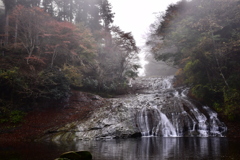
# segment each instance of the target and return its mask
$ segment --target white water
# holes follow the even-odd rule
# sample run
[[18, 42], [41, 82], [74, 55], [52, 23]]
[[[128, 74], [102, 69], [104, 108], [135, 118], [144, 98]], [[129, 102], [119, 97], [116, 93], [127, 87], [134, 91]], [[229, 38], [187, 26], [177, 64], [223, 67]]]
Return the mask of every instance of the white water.
[[219, 120], [216, 113], [210, 107], [202, 106], [191, 100], [187, 96], [188, 89], [183, 87], [179, 88], [174, 88], [172, 84], [174, 77], [162, 77], [140, 78], [132, 81], [132, 88], [136, 90], [131, 94], [118, 98], [109, 99], [109, 104], [105, 107], [103, 107], [93, 113], [89, 119], [83, 122], [76, 122], [75, 124], [67, 125], [63, 130], [69, 130], [69, 132], [53, 136], [53, 141], [66, 140], [72, 139], [75, 140], [79, 139], [83, 140], [98, 139], [105, 139], [122, 138], [133, 136], [138, 136], [140, 132], [142, 136], [147, 137], [207, 137], [211, 136], [220, 137], [224, 136], [227, 130], [225, 124]]
[[187, 96], [188, 88], [173, 88], [172, 83], [174, 76], [169, 77], [157, 78], [141, 78], [140, 80], [136, 80], [133, 84], [142, 85], [142, 89], [138, 97], [139, 104], [142, 108], [137, 115], [136, 120], [137, 125], [143, 137], [144, 136], [156, 136], [171, 137], [194, 136], [204, 137], [215, 136], [222, 137], [226, 133], [227, 129], [224, 123], [219, 120], [216, 112], [215, 112], [207, 106], [202, 106], [193, 104]]

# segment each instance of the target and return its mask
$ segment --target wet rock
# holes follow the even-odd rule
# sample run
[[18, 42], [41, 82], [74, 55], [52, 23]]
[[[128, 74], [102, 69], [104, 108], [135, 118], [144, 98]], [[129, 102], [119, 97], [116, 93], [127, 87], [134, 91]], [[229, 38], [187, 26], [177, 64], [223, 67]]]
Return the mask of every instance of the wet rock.
[[57, 160], [92, 160], [92, 156], [90, 152], [88, 151], [75, 151], [77, 152], [73, 151], [68, 151], [70, 152], [66, 152], [61, 155], [60, 158], [56, 159]]
[[84, 121], [80, 121], [74, 122], [63, 127], [42, 138], [42, 139], [54, 141], [66, 141], [73, 140], [71, 141], [80, 140], [106, 139], [121, 138], [131, 137], [139, 133], [139, 129], [136, 125], [136, 112], [140, 108], [132, 107], [128, 107], [124, 104], [119, 105], [114, 99], [110, 106], [105, 107], [101, 108], [94, 112], [88, 120]]
[[[94, 111], [94, 112], [86, 121], [78, 121], [64, 126], [51, 135], [50, 139], [53, 141], [86, 140], [99, 139], [107, 139], [133, 137], [140, 134], [147, 136], [222, 136], [226, 131], [225, 125], [217, 118], [217, 114], [208, 107], [204, 106], [197, 106], [188, 99], [186, 95], [187, 89], [182, 88], [174, 89], [171, 83], [173, 78], [174, 77], [167, 77], [165, 78], [141, 78], [136, 80], [137, 85], [140, 85], [142, 88], [137, 95], [129, 95], [119, 98], [108, 99], [107, 105]], [[141, 84], [145, 83], [143, 88]]]

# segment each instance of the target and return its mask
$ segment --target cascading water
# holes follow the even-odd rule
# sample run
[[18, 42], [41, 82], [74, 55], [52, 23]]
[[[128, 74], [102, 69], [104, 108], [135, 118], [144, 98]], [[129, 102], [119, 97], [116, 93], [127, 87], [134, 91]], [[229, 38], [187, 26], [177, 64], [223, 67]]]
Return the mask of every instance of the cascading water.
[[[143, 136], [181, 137], [193, 136], [204, 137], [215, 136], [219, 137], [224, 136], [227, 130], [225, 124], [218, 119], [216, 111], [215, 112], [207, 106], [202, 106], [187, 97], [188, 89], [189, 88], [183, 87], [174, 88], [172, 84], [174, 77], [170, 76], [171, 77], [161, 77], [139, 78], [131, 82], [133, 93], [116, 98], [109, 99], [105, 107], [100, 108], [93, 113], [87, 120], [82, 122], [80, 121], [73, 124], [67, 124], [64, 128], [60, 128], [56, 133], [57, 135], [51, 134], [53, 141], [66, 140], [76, 140], [81, 139], [85, 140], [96, 139], [102, 139], [123, 138], [135, 136], [139, 136], [139, 132]], [[68, 132], [62, 132], [63, 131], [70, 131]]]
[[226, 125], [217, 118], [217, 113], [212, 110], [207, 106], [203, 106], [195, 105], [187, 96], [188, 88], [175, 88], [172, 86], [173, 76], [169, 77], [155, 78], [142, 78], [137, 80], [133, 82], [133, 85], [142, 86], [138, 96], [138, 103], [141, 104], [142, 108], [137, 114], [136, 118], [136, 122], [142, 136], [157, 136], [170, 137], [193, 136], [207, 137], [210, 136], [224, 136], [227, 130]]

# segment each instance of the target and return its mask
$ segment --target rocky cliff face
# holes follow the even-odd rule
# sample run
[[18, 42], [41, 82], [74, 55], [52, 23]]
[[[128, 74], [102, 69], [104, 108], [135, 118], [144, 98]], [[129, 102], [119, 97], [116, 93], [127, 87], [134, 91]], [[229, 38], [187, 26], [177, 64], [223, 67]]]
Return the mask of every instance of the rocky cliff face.
[[55, 133], [47, 135], [44, 139], [50, 139], [54, 141], [71, 140], [78, 140], [103, 139], [122, 138], [134, 136], [141, 135], [136, 123], [136, 114], [140, 109], [140, 107], [130, 106], [122, 101], [122, 99], [110, 99], [107, 106], [100, 108], [93, 113], [87, 120], [83, 121], [78, 121], [68, 124], [65, 126], [54, 131], [53, 132]]

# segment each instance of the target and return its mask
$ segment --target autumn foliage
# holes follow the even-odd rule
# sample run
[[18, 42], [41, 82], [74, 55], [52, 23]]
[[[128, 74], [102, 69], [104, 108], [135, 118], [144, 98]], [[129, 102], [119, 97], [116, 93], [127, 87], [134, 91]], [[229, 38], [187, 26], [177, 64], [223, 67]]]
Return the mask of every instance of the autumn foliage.
[[107, 0], [103, 1], [74, 0], [64, 1], [57, 1], [53, 7], [51, 0], [45, 1], [40, 6], [40, 1], [33, 3], [33, 1], [4, 1], [5, 10], [0, 17], [1, 22], [5, 22], [0, 27], [0, 54], [0, 119], [8, 119], [12, 112], [16, 110], [27, 110], [44, 106], [47, 107], [56, 102], [62, 102], [69, 97], [70, 89], [75, 89], [98, 93], [110, 94], [114, 94], [127, 92], [129, 78], [133, 78], [137, 76], [137, 70], [139, 66], [136, 61], [138, 50], [136, 46], [135, 41], [131, 33], [126, 33], [118, 27], [111, 27], [114, 15], [111, 10], [111, 6]]

